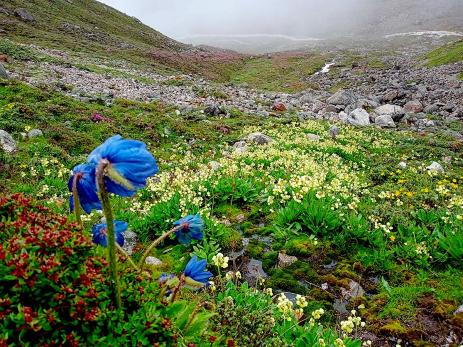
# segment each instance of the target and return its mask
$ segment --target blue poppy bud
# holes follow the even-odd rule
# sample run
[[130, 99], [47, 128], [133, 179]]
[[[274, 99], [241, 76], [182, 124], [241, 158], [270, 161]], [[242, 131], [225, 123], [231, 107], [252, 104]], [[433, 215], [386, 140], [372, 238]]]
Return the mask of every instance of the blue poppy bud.
[[189, 244], [192, 239], [199, 240], [203, 239], [204, 222], [199, 214], [194, 215], [189, 215], [173, 223], [178, 228], [175, 233], [180, 243], [185, 244]]
[[[70, 178], [68, 182], [68, 188], [72, 193], [74, 178], [78, 175], [77, 187], [77, 191], [79, 199], [80, 204], [82, 208], [86, 213], [90, 213], [94, 209], [102, 209], [101, 203], [97, 194], [96, 182], [95, 175], [95, 166], [91, 164], [81, 164], [74, 167], [73, 174]], [[70, 207], [71, 213], [74, 209], [74, 200], [72, 195], [70, 201]]]
[[130, 197], [134, 195], [136, 191], [145, 187], [147, 179], [158, 172], [158, 167], [156, 161], [153, 156], [147, 149], [145, 144], [141, 141], [124, 139], [119, 135], [115, 135], [107, 140], [88, 155], [88, 162], [97, 165], [104, 159], [108, 161], [109, 165], [106, 172], [105, 183], [107, 191], [125, 197]]
[[[96, 244], [106, 247], [108, 243], [107, 238], [107, 226], [106, 222], [101, 224], [97, 224], [92, 227], [92, 234], [93, 236], [92, 241]], [[128, 223], [123, 221], [114, 221], [115, 237], [116, 241], [120, 246], [124, 246], [124, 233], [128, 227]]]

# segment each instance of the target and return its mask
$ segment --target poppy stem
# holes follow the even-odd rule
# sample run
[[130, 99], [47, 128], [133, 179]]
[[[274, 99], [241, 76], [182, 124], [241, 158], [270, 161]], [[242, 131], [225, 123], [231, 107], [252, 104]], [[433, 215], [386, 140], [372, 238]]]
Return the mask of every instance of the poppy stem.
[[74, 203], [74, 215], [75, 213], [76, 220], [81, 228], [83, 228], [83, 225], [81, 217], [82, 211], [77, 188], [77, 184], [80, 179], [81, 179], [81, 175], [77, 173], [74, 176], [72, 184], [72, 191]]
[[116, 245], [114, 224], [114, 220], [108, 193], [105, 186], [104, 179], [109, 163], [106, 159], [101, 160], [96, 169], [96, 179], [104, 214], [106, 219], [108, 244], [108, 254], [110, 270], [111, 275], [115, 291], [116, 306], [120, 310], [122, 306], [121, 293], [117, 267], [116, 250]]
[[150, 244], [150, 246], [146, 249], [141, 258], [139, 262], [139, 267], [140, 271], [143, 270], [143, 266], [145, 265], [145, 261], [146, 259], [149, 255], [151, 251], [169, 236], [176, 231], [181, 228], [181, 226], [177, 226], [165, 233]]

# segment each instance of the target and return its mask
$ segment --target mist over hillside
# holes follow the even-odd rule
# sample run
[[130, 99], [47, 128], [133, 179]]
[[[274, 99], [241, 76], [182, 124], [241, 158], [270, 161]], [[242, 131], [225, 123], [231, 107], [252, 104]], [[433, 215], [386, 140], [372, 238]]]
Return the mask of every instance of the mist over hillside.
[[335, 40], [347, 38], [357, 40], [381, 38], [389, 34], [420, 31], [463, 31], [463, 2], [459, 0], [386, 0], [332, 0], [328, 1], [314, 0], [307, 1], [299, 0], [290, 0], [283, 3], [276, 0], [266, 0], [248, 1], [240, 0], [229, 3], [222, 1], [191, 1], [187, 3], [180, 0], [176, 0], [166, 3], [141, 0], [133, 1], [129, 4], [119, 0], [103, 1], [141, 19], [145, 23], [180, 41], [197, 45], [204, 44], [251, 53], [278, 51], [289, 49], [310, 48], [319, 44], [321, 40]]

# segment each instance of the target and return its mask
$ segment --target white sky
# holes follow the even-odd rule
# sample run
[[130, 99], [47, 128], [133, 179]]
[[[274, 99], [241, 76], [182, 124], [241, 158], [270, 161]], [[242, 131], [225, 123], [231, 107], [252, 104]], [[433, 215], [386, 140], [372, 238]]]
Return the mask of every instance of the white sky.
[[351, 17], [363, 9], [366, 2], [375, 0], [99, 0], [141, 20], [146, 24], [167, 35], [177, 39], [187, 36], [201, 35], [254, 34], [285, 34], [299, 37], [318, 36], [328, 29], [333, 30], [332, 26], [335, 25], [337, 29], [347, 25], [360, 18]]

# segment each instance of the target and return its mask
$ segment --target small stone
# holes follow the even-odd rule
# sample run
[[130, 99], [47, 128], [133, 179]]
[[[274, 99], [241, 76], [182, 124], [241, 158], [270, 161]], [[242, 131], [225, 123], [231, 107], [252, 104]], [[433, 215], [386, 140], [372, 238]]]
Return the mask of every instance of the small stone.
[[30, 138], [43, 136], [43, 132], [39, 129], [33, 129], [29, 131], [28, 136]]
[[31, 22], [35, 21], [35, 18], [27, 11], [25, 9], [19, 8], [14, 11], [14, 14], [22, 20], [26, 22]]
[[398, 165], [398, 168], [402, 169], [406, 169], [407, 167], [407, 163], [406, 163], [402, 161], [402, 163], [401, 161]]
[[387, 104], [379, 107], [374, 110], [374, 113], [379, 116], [386, 115], [387, 115], [391, 116], [394, 121], [399, 121], [402, 119], [405, 114], [405, 110], [401, 107], [396, 105]]
[[222, 108], [217, 105], [209, 105], [211, 106], [207, 106], [204, 110], [204, 113], [207, 115], [214, 116], [218, 116], [226, 113]]
[[285, 268], [296, 262], [298, 259], [297, 257], [293, 256], [289, 256], [283, 253], [278, 253], [278, 267], [281, 268]]
[[404, 106], [404, 110], [407, 112], [414, 113], [418, 113], [423, 111], [423, 106], [420, 101], [416, 100], [414, 100], [407, 102]]
[[273, 111], [280, 112], [285, 112], [287, 109], [286, 105], [284, 103], [280, 102], [277, 102], [273, 104], [272, 109]]
[[382, 115], [375, 118], [375, 124], [383, 128], [395, 128], [396, 126], [393, 119], [390, 115]]
[[349, 284], [349, 288], [347, 291], [345, 288], [341, 288], [341, 293], [344, 298], [348, 299], [360, 297], [365, 295], [365, 292], [361, 285], [358, 282], [351, 280]]
[[273, 140], [271, 137], [259, 132], [255, 132], [247, 136], [246, 140], [261, 145], [268, 144], [274, 141]]
[[221, 168], [221, 164], [219, 162], [215, 161], [211, 161], [210, 163], [209, 161], [209, 166], [211, 169], [211, 170], [215, 171]]
[[455, 313], [455, 315], [463, 313], [463, 305], [462, 305], [455, 311], [454, 315]]
[[443, 168], [439, 163], [435, 162], [433, 162], [429, 167], [428, 165], [427, 170], [441, 174], [445, 173]]
[[138, 242], [138, 235], [134, 232], [130, 230], [126, 230], [124, 234], [124, 244], [122, 247], [126, 252], [128, 255], [132, 255], [133, 254], [133, 250], [136, 245]]
[[368, 112], [363, 109], [359, 108], [357, 108], [350, 113], [347, 119], [347, 123], [358, 126], [366, 126], [370, 124], [370, 116]]
[[320, 136], [315, 134], [310, 133], [306, 135], [309, 140], [312, 141], [316, 142], [320, 141], [321, 137]]
[[3, 130], [0, 130], [0, 146], [4, 152], [9, 153], [16, 151], [17, 147], [16, 143], [12, 136], [7, 132]]
[[236, 216], [236, 221], [239, 223], [243, 223], [245, 220], [246, 219], [244, 215], [243, 214], [239, 214], [241, 215]]
[[339, 90], [334, 94], [326, 100], [327, 103], [333, 105], [346, 105], [346, 106], [355, 102], [357, 98], [353, 92], [349, 90]]
[[328, 132], [332, 139], [337, 139], [335, 138], [339, 135], [340, 131], [339, 129], [336, 125], [332, 125], [329, 130]]
[[146, 258], [145, 262], [147, 265], [158, 266], [162, 265], [162, 261], [155, 257], [151, 256], [150, 256]]
[[247, 150], [248, 149], [245, 141], [240, 141], [238, 142], [237, 142], [233, 145], [235, 152], [240, 153], [245, 153]]

